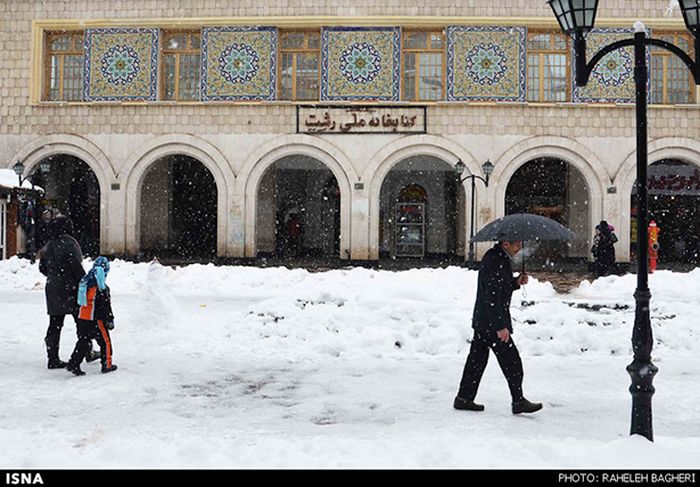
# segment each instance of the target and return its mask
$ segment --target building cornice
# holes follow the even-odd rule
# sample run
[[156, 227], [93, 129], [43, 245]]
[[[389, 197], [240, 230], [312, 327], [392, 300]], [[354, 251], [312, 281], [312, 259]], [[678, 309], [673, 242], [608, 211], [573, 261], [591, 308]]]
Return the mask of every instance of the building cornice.
[[[75, 30], [104, 27], [184, 28], [235, 25], [268, 25], [283, 28], [311, 28], [325, 26], [397, 26], [409, 28], [435, 28], [450, 25], [509, 25], [559, 29], [555, 17], [515, 17], [423, 16], [257, 16], [255, 17], [202, 17], [180, 18], [122, 18], [100, 19], [50, 19], [34, 20], [34, 27], [43, 30], [52, 30], [56, 29]], [[648, 28], [667, 29], [685, 29], [682, 18], [659, 18], [637, 19], [627, 18], [599, 18], [596, 22], [597, 27], [632, 27], [635, 22], [641, 20]]]

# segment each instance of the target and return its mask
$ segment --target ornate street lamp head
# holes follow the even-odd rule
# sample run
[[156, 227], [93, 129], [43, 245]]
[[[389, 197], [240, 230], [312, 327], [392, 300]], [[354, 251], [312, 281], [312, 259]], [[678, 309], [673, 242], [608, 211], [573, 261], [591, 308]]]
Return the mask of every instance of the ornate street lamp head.
[[492, 175], [494, 169], [494, 165], [489, 161], [491, 160], [487, 160], [483, 165], [482, 163], [482, 169], [485, 176], [485, 181], [487, 186], [491, 175]]
[[595, 21], [599, 0], [547, 0], [552, 9], [563, 32], [572, 37], [585, 37], [593, 28]]
[[696, 37], [700, 36], [700, 0], [679, 0], [679, 4], [684, 18], [685, 23], [689, 31], [691, 31]]
[[461, 176], [463, 174], [466, 169], [466, 165], [460, 160], [455, 164], [454, 169], [454, 171], [457, 176]]
[[45, 159], [41, 161], [40, 165], [40, 169], [41, 173], [46, 174], [50, 171], [51, 163], [50, 159]]
[[24, 164], [19, 161], [13, 166], [13, 169], [16, 175], [21, 177], [23, 175], [25, 168]]

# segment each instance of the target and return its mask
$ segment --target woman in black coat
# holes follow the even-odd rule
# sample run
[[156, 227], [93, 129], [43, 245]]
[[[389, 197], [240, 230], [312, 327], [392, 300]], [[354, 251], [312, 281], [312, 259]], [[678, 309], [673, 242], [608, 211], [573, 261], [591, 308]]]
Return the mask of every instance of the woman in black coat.
[[596, 276], [605, 276], [615, 272], [616, 262], [614, 244], [617, 240], [614, 234], [611, 232], [609, 224], [603, 220], [595, 227], [596, 231], [594, 239], [594, 243], [591, 250], [594, 258], [593, 266], [593, 271]]
[[82, 252], [79, 244], [71, 235], [73, 231], [72, 221], [67, 216], [58, 216], [49, 223], [49, 241], [40, 251], [39, 271], [47, 277], [45, 289], [47, 308], [47, 314], [51, 317], [45, 340], [47, 351], [49, 369], [64, 368], [67, 364], [59, 359], [59, 349], [60, 335], [64, 322], [65, 315], [70, 314], [77, 321], [77, 292], [79, 281], [85, 274], [82, 264]]

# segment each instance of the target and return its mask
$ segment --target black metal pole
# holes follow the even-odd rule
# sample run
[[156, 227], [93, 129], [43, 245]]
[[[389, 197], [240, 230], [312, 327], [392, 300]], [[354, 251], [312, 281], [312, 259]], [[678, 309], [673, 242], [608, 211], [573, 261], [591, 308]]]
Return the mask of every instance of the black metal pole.
[[468, 259], [470, 266], [474, 265], [475, 258], [474, 247], [474, 243], [472, 239], [474, 235], [475, 204], [475, 179], [474, 175], [471, 175], [471, 210], [470, 231], [469, 252]]
[[648, 213], [647, 166], [648, 161], [647, 146], [647, 87], [648, 77], [645, 38], [646, 32], [637, 32], [635, 36], [635, 71], [637, 138], [637, 240], [638, 244], [637, 263], [637, 288], [634, 294], [636, 305], [632, 342], [634, 354], [633, 362], [626, 367], [631, 379], [630, 392], [632, 396], [631, 434], [640, 434], [653, 442], [652, 409], [652, 397], [655, 391], [652, 384], [654, 376], [658, 370], [651, 361], [651, 353], [653, 342], [649, 310], [651, 294], [648, 285]]
[[582, 34], [576, 34], [574, 38], [575, 60], [576, 74], [575, 72], [577, 86], [584, 86], [588, 83], [589, 72], [586, 61], [586, 41]]
[[693, 68], [694, 66], [694, 76], [696, 85], [700, 85], [700, 34], [695, 35], [694, 44], [695, 62]]

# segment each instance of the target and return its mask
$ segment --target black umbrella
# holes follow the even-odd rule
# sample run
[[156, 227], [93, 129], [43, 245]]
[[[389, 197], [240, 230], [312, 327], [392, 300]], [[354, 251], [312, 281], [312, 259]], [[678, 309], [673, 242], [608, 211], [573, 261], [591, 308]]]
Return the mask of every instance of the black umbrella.
[[[520, 213], [506, 216], [489, 223], [472, 237], [470, 241], [524, 241], [564, 240], [569, 241], [574, 238], [573, 232], [564, 226], [553, 220], [536, 214]], [[523, 272], [525, 264], [523, 258]]]

